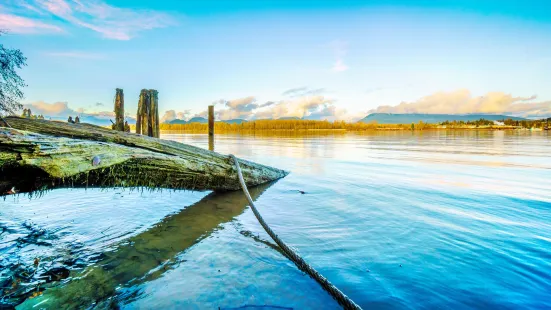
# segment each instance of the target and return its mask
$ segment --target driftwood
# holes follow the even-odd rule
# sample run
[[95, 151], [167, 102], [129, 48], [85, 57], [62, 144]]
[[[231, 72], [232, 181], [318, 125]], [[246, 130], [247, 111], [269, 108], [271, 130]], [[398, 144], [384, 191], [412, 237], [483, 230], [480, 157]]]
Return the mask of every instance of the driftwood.
[[[16, 191], [29, 192], [60, 187], [140, 187], [222, 191], [240, 189], [238, 179], [232, 160], [227, 156], [181, 143], [112, 130], [89, 124], [75, 124], [11, 117], [5, 118], [12, 128], [0, 127], [0, 196]], [[284, 171], [244, 160], [239, 160], [248, 186], [254, 186], [284, 177], [288, 173]]]

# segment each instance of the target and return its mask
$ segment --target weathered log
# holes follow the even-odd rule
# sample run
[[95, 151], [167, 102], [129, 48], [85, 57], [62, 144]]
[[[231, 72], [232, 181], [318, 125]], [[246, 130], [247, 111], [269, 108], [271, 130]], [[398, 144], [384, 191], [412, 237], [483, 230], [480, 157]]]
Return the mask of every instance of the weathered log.
[[115, 130], [121, 131], [125, 131], [124, 124], [124, 99], [123, 90], [118, 88], [116, 90], [114, 109], [115, 115]]
[[[13, 128], [0, 127], [0, 195], [6, 195], [14, 186], [17, 191], [27, 192], [60, 187], [140, 187], [220, 191], [229, 190], [236, 190], [240, 188], [233, 163], [229, 157], [210, 151], [176, 142], [111, 130], [88, 124], [73, 124], [43, 120], [34, 120], [8, 116], [7, 121]], [[248, 185], [253, 186], [284, 177], [288, 173], [284, 171], [244, 160], [239, 160]]]

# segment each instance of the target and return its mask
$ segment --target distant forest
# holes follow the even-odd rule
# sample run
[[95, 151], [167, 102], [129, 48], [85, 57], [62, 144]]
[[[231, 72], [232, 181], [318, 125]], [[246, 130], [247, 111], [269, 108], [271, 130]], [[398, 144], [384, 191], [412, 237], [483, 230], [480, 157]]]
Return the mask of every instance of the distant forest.
[[[365, 123], [350, 123], [343, 121], [336, 121], [332, 122], [328, 121], [310, 120], [260, 120], [244, 122], [240, 124], [220, 122], [215, 122], [215, 130], [221, 132], [255, 131], [274, 130], [334, 130], [357, 131], [380, 130], [407, 130], [450, 129], [518, 129], [522, 128], [531, 129], [543, 129], [547, 127], [545, 119], [535, 120], [514, 120], [510, 119], [502, 120], [503, 125], [499, 125], [492, 121], [484, 119], [470, 121], [447, 121], [437, 124], [431, 124], [422, 122], [407, 124], [378, 124], [377, 122]], [[201, 123], [173, 124], [160, 124], [161, 130], [186, 131], [206, 131], [209, 124]]]

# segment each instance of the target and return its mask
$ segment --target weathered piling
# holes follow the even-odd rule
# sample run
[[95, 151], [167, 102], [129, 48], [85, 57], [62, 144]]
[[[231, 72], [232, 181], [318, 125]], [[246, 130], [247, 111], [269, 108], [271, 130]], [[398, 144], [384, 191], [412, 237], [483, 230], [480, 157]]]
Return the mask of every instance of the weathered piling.
[[215, 136], [214, 135], [214, 107], [215, 106], [212, 105], [208, 106], [208, 133], [209, 137]]
[[141, 117], [143, 113], [145, 97], [146, 95], [146, 91], [142, 89], [140, 93], [138, 104], [136, 119], [136, 133], [138, 134], [142, 134], [142, 121]]
[[150, 100], [149, 91], [145, 89], [142, 89], [140, 95], [138, 105], [137, 118], [136, 129], [136, 133], [149, 136], [149, 120]]
[[208, 147], [209, 151], [214, 151], [214, 136], [209, 135], [208, 137], [209, 137], [208, 145], [209, 143]]
[[120, 131], [124, 131], [124, 97], [123, 90], [117, 87], [116, 91], [114, 107], [115, 117], [115, 130]]
[[149, 116], [149, 123], [151, 128], [150, 130], [151, 134], [149, 136], [157, 138], [161, 137], [160, 136], [159, 116], [158, 109], [158, 91], [156, 90], [150, 89], [149, 92], [150, 103]]
[[140, 95], [138, 106], [136, 128], [136, 133], [153, 137], [159, 138], [160, 136], [159, 114], [158, 111], [158, 91], [151, 89], [150, 90], [142, 89]]

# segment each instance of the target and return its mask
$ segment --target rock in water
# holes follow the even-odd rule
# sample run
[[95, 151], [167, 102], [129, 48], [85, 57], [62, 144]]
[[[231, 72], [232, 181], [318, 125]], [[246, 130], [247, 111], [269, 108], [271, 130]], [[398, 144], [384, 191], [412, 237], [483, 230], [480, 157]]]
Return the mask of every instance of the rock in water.
[[101, 160], [99, 156], [94, 156], [92, 160], [92, 165], [94, 166], [98, 166], [100, 164]]

